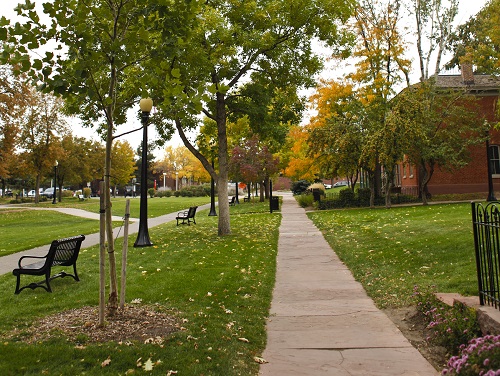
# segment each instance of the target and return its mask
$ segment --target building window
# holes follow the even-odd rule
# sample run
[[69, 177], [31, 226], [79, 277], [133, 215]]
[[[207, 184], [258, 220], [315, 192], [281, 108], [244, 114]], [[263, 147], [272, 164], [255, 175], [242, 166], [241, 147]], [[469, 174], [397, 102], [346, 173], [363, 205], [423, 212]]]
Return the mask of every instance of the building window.
[[398, 163], [395, 167], [394, 175], [394, 179], [393, 184], [395, 187], [401, 187], [401, 179], [400, 166]]
[[492, 175], [496, 175], [500, 176], [500, 146], [498, 145], [490, 145], [489, 149], [489, 153], [491, 170]]

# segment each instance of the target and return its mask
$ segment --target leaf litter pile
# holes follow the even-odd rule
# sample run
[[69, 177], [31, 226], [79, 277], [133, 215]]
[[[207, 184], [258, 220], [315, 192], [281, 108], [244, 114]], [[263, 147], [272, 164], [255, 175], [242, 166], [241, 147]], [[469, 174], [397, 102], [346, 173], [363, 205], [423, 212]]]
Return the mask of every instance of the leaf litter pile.
[[23, 331], [24, 340], [29, 343], [33, 343], [46, 340], [58, 333], [62, 334], [71, 341], [89, 343], [114, 341], [118, 343], [131, 344], [135, 341], [143, 343], [149, 343], [163, 345], [165, 338], [181, 329], [179, 319], [172, 313], [160, 312], [156, 306], [126, 306], [123, 310], [119, 309], [114, 316], [106, 316], [105, 326], [99, 326], [98, 317], [98, 307], [85, 306], [80, 308], [73, 309], [45, 317], [34, 323], [29, 329]]

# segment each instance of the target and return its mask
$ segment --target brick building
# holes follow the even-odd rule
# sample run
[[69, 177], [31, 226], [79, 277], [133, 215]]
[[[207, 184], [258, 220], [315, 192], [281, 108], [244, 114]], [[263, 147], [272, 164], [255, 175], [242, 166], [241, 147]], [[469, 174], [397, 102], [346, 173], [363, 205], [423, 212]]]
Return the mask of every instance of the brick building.
[[[467, 166], [449, 173], [437, 167], [428, 185], [430, 194], [467, 193], [488, 192], [488, 161], [487, 143], [470, 148], [471, 161]], [[462, 66], [462, 73], [454, 75], [438, 75], [436, 82], [438, 87], [449, 89], [465, 89], [478, 98], [479, 105], [488, 122], [493, 124], [498, 122], [497, 109], [499, 97], [500, 79], [487, 75], [476, 75], [472, 73], [472, 66]], [[413, 194], [418, 194], [418, 170], [413, 166], [402, 163], [398, 168], [395, 186], [400, 187], [402, 193]], [[500, 130], [491, 129], [490, 134], [489, 144], [494, 191], [500, 191]]]

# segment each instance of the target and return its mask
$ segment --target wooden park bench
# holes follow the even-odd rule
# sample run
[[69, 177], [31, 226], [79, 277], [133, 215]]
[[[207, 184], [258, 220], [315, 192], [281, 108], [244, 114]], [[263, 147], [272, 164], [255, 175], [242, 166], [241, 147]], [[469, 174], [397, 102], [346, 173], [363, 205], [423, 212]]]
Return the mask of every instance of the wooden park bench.
[[[52, 241], [50, 248], [46, 256], [22, 256], [18, 262], [18, 268], [13, 270], [13, 275], [17, 277], [15, 294], [19, 294], [23, 289], [28, 288], [34, 289], [38, 287], [44, 288], [47, 292], [52, 292], [50, 285], [50, 281], [59, 277], [71, 276], [77, 281], [79, 281], [76, 267], [76, 263], [82, 242], [85, 238], [84, 234], [78, 236]], [[32, 283], [20, 288], [20, 278], [22, 274], [26, 275], [45, 276], [45, 280], [37, 283]], [[63, 271], [55, 275], [51, 275], [51, 269], [55, 266], [73, 266], [73, 270], [74, 274], [69, 274]], [[41, 261], [29, 264], [23, 265], [24, 261], [29, 259], [37, 259]]]
[[251, 201], [251, 197], [247, 196], [244, 197], [244, 202], [250, 202]]
[[196, 224], [195, 220], [195, 216], [197, 208], [197, 206], [193, 206], [195, 207], [190, 207], [188, 211], [179, 212], [176, 218], [177, 223], [177, 227], [179, 224], [179, 220], [183, 220], [181, 224], [186, 224], [186, 222], [189, 226], [191, 221], [195, 224]]
[[234, 195], [229, 201], [229, 205], [232, 206], [234, 206], [236, 201], [235, 202], [236, 198]]

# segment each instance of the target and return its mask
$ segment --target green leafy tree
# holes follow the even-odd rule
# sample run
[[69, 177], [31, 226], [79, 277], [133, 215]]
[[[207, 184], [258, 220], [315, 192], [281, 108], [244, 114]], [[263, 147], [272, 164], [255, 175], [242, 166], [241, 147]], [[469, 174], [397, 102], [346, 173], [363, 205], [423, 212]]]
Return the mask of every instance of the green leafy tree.
[[[230, 114], [230, 104], [237, 102], [236, 97], [241, 95], [243, 83], [268, 87], [266, 93], [274, 93], [271, 97], [276, 101], [276, 94], [288, 86], [297, 87], [306, 86], [313, 75], [318, 72], [321, 65], [319, 59], [312, 51], [312, 40], [316, 39], [334, 47], [347, 42], [338, 25], [350, 16], [355, 2], [342, 0], [264, 0], [259, 2], [249, 1], [242, 2], [226, 1], [199, 3], [190, 25], [187, 38], [181, 41], [177, 55], [149, 69], [154, 77], [167, 77], [169, 96], [163, 96], [162, 109], [173, 117], [178, 131], [185, 145], [202, 163], [216, 181], [219, 198], [227, 197], [228, 168], [229, 160], [227, 133], [227, 121]], [[200, 112], [217, 123], [218, 172], [211, 167], [210, 156], [205, 156], [185, 137], [185, 131], [198, 126]], [[230, 234], [229, 203], [225, 200], [219, 200], [218, 233], [222, 235]], [[164, 93], [166, 88], [161, 80], [157, 79], [157, 92]], [[172, 26], [165, 22], [158, 29], [169, 30]]]
[[358, 42], [353, 54], [357, 59], [356, 71], [348, 76], [357, 88], [357, 93], [365, 109], [364, 128], [365, 135], [363, 147], [360, 158], [361, 164], [368, 173], [370, 180], [371, 195], [370, 204], [374, 205], [375, 196], [379, 194], [381, 189], [380, 172], [380, 164], [383, 163], [386, 176], [384, 188], [385, 192], [386, 206], [390, 207], [390, 193], [392, 186], [395, 166], [402, 157], [403, 153], [398, 139], [400, 135], [390, 131], [386, 122], [387, 116], [390, 110], [390, 100], [395, 94], [396, 85], [405, 82], [409, 86], [410, 61], [405, 58], [405, 50], [406, 46], [401, 34], [399, 24], [401, 20], [401, 2], [397, 0], [378, 1], [362, 0], [356, 12], [354, 25], [358, 31]]
[[[154, 6], [163, 1], [151, 1], [146, 4], [138, 0], [125, 0], [109, 1], [105, 0], [87, 1], [60, 0], [48, 1], [43, 4], [45, 18], [40, 16], [35, 9], [35, 4], [27, 0], [15, 9], [27, 22], [11, 25], [4, 17], [0, 21], [0, 40], [4, 43], [0, 62], [10, 64], [15, 68], [26, 73], [42, 90], [62, 95], [66, 100], [66, 111], [78, 115], [86, 125], [96, 128], [106, 141], [104, 171], [106, 214], [106, 233], [111, 281], [107, 312], [114, 314], [117, 308], [117, 283], [110, 195], [109, 195], [112, 143], [118, 135], [117, 128], [126, 121], [127, 110], [137, 102], [138, 97], [150, 95], [146, 89], [147, 82], [143, 68], [147, 61], [160, 46], [166, 54], [168, 41], [155, 28], [155, 18], [160, 18], [169, 27], [164, 30], [177, 30], [175, 26], [184, 24], [181, 9], [171, 12], [169, 17]], [[41, 20], [48, 17], [48, 23], [44, 24]], [[154, 64], [161, 65], [158, 58]], [[178, 39], [170, 33], [172, 40]], [[185, 3], [178, 0], [180, 7]]]
[[427, 186], [437, 166], [443, 169], [451, 171], [467, 165], [469, 158], [469, 146], [483, 142], [486, 132], [483, 119], [473, 96], [458, 90], [454, 91], [439, 89], [430, 80], [411, 87], [398, 95], [394, 100], [393, 108], [388, 120], [391, 127], [400, 127], [407, 130], [405, 152], [410, 162], [417, 166], [419, 173], [419, 189], [422, 194], [423, 205], [427, 205]]

